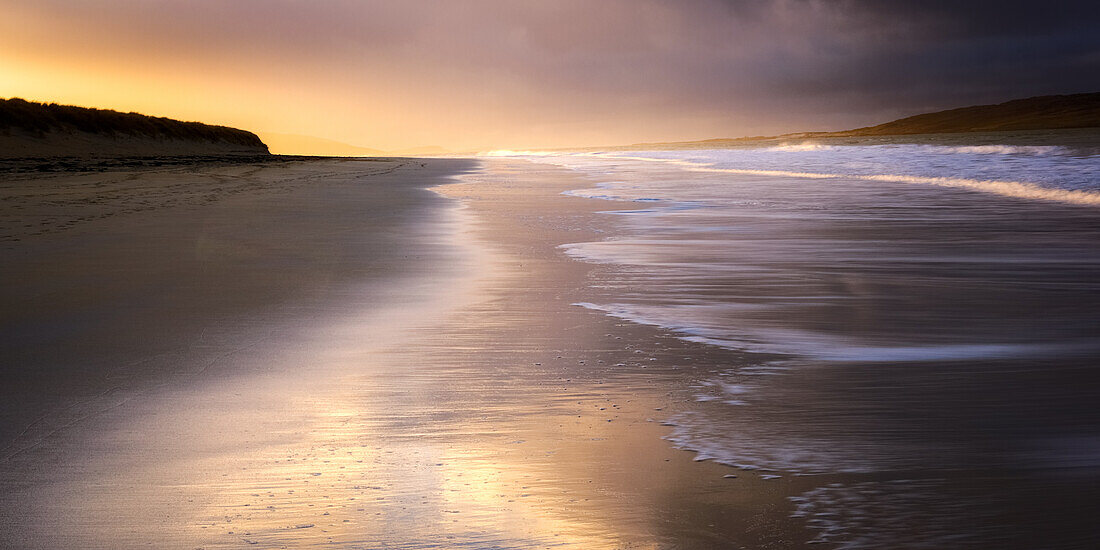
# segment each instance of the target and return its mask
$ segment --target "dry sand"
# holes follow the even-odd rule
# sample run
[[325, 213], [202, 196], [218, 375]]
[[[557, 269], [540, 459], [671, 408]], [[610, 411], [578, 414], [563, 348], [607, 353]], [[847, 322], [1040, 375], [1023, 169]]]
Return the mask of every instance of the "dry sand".
[[0, 483], [0, 548], [263, 548], [329, 546], [360, 548], [800, 548], [811, 538], [786, 499], [828, 480], [792, 477], [773, 479], [701, 461], [665, 442], [663, 420], [691, 398], [690, 382], [740, 357], [571, 305], [585, 300], [585, 280], [593, 266], [568, 259], [555, 246], [599, 237], [605, 229], [593, 202], [559, 193], [588, 185], [574, 173], [517, 161], [494, 161], [433, 193], [426, 190], [476, 166], [470, 160], [362, 161], [330, 160], [5, 177], [1, 273], [4, 365]]

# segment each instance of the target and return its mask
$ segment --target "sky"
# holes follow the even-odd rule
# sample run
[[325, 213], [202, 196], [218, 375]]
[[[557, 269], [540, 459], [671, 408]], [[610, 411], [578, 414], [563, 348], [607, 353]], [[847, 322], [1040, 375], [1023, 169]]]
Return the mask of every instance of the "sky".
[[0, 96], [122, 110], [234, 126], [254, 131], [306, 135], [387, 150], [434, 145], [457, 151], [607, 145], [847, 129], [928, 111], [1046, 94], [1100, 91], [1100, 2], [1050, 1], [731, 0], [230, 0], [0, 0]]

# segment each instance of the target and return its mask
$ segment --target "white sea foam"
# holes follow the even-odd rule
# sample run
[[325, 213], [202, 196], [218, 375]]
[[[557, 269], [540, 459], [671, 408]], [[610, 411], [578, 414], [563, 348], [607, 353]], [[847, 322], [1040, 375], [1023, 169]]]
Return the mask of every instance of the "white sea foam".
[[1027, 155], [1040, 155], [1065, 154], [1069, 152], [1066, 148], [1059, 146], [1030, 146], [1008, 145], [978, 145], [974, 146], [928, 146], [931, 151], [952, 154], [956, 153], [971, 154]]
[[724, 317], [709, 320], [707, 310], [721, 310], [727, 313], [760, 309], [766, 306], [746, 304], [715, 304], [707, 306], [645, 306], [633, 304], [600, 304], [581, 302], [574, 305], [603, 312], [613, 317], [640, 324], [659, 327], [679, 334], [682, 340], [741, 351], [798, 356], [823, 361], [847, 363], [902, 363], [948, 361], [1038, 358], [1052, 355], [1075, 356], [1100, 352], [1100, 343], [1092, 339], [1086, 339], [1041, 343], [1021, 343], [1015, 342], [893, 346], [869, 345], [858, 340], [817, 332], [789, 329], [728, 326], [721, 321]]
[[1100, 155], [1059, 146], [1021, 145], [939, 145], [921, 144], [833, 145], [808, 141], [785, 143], [775, 146], [704, 150], [641, 151], [546, 155], [531, 158], [580, 170], [598, 176], [611, 175], [625, 162], [659, 162], [691, 170], [768, 177], [814, 179], [853, 179], [865, 181], [895, 182], [963, 189], [1022, 199], [1052, 201], [1094, 206], [1100, 205]]
[[959, 177], [894, 174], [874, 174], [838, 173], [784, 170], [728, 168], [719, 167], [712, 163], [672, 158], [660, 158], [633, 156], [619, 158], [642, 161], [677, 164], [688, 170], [705, 172], [808, 179], [847, 179], [932, 185], [951, 188], [958, 188], [1015, 198], [1052, 201], [1081, 205], [1100, 206], [1100, 191], [1055, 188], [1022, 181], [963, 178]]
[[783, 152], [825, 151], [834, 149], [836, 147], [814, 142], [804, 142], [797, 144], [783, 143], [777, 146], [766, 148], [770, 151]]
[[559, 153], [535, 150], [518, 150], [501, 149], [497, 150], [494, 150], [479, 152], [477, 156], [488, 157], [542, 157], [559, 155]]

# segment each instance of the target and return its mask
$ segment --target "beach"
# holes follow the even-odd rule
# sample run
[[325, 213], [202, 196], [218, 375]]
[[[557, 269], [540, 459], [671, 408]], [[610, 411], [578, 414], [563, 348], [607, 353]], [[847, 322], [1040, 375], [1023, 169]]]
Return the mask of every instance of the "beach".
[[[25, 203], [45, 220], [32, 231], [12, 232], [5, 265], [5, 401], [2, 516], [4, 547], [308, 547], [334, 543], [354, 547], [500, 546], [647, 547], [670, 545], [704, 547], [736, 540], [805, 540], [784, 499], [790, 482], [763, 481], [715, 464], [699, 463], [662, 440], [661, 419], [677, 406], [668, 379], [680, 379], [700, 350], [659, 331], [627, 324], [571, 304], [590, 266], [570, 260], [552, 246], [601, 232], [587, 201], [557, 195], [577, 181], [530, 181], [482, 196], [485, 191], [458, 184], [426, 191], [471, 168], [467, 161], [331, 161], [50, 176], [51, 186], [73, 199], [80, 188], [119, 185], [119, 192], [147, 189], [148, 210], [113, 214], [48, 231], [57, 198]], [[195, 203], [155, 205], [154, 193], [177, 180], [196, 192]], [[504, 243], [487, 239], [500, 231], [513, 237]], [[231, 195], [203, 202], [214, 188]]]
[[[629, 263], [601, 247], [660, 246], [640, 229], [701, 236], [649, 216], [660, 197], [648, 194], [615, 203], [588, 191], [621, 182], [642, 171], [614, 159], [615, 175], [538, 159], [340, 159], [185, 165], [7, 176], [3, 254], [4, 415], [0, 462], [0, 546], [18, 548], [309, 548], [881, 548], [885, 540], [899, 547], [1026, 548], [1044, 540], [1066, 548], [1087, 542], [1092, 463], [1024, 469], [994, 461], [1003, 438], [972, 447], [957, 444], [984, 426], [954, 428], [957, 401], [981, 395], [961, 371], [924, 356], [914, 359], [928, 370], [875, 370], [897, 356], [807, 368], [804, 350], [738, 345], [626, 306], [659, 306], [678, 297], [640, 253]], [[745, 283], [721, 283], [691, 272], [672, 275], [696, 300]], [[1071, 408], [1089, 400], [1089, 351], [1063, 364], [1082, 383]], [[808, 300], [789, 314], [789, 325], [805, 328], [824, 319]], [[1018, 377], [1056, 398], [1061, 387], [1017, 364]], [[769, 273], [757, 270], [758, 297], [793, 297], [768, 285]], [[740, 240], [747, 263], [766, 228], [760, 225]], [[914, 404], [943, 390], [941, 376], [964, 383], [925, 407]], [[743, 308], [745, 327], [758, 327], [763, 309]], [[662, 268], [695, 265], [661, 251]], [[845, 350], [816, 341], [825, 356]], [[724, 174], [727, 181], [758, 181]]]
[[820, 1], [816, 0], [532, 2], [216, 2], [46, 0], [5, 4], [0, 37], [0, 550], [262, 549], [460, 550], [1100, 550], [1100, 57], [1100, 3]]

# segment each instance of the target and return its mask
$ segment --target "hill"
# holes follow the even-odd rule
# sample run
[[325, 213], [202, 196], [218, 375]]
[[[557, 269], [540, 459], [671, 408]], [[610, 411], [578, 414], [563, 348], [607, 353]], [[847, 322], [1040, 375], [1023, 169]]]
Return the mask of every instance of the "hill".
[[392, 154], [399, 156], [430, 156], [445, 155], [451, 152], [443, 147], [430, 145], [426, 146], [413, 147], [392, 151]]
[[1043, 96], [1014, 100], [998, 104], [973, 106], [917, 115], [874, 126], [826, 134], [834, 136], [859, 136], [973, 132], [1039, 130], [1066, 129], [1100, 127], [1100, 93]]
[[380, 150], [317, 137], [301, 135], [261, 132], [260, 135], [264, 142], [268, 144], [273, 154], [286, 155], [326, 156], [343, 157], [373, 157], [434, 156], [450, 154], [448, 150], [438, 146], [425, 146], [394, 150]]
[[87, 157], [124, 157], [268, 154], [268, 148], [256, 134], [239, 129], [117, 111], [33, 102], [14, 98], [0, 101], [0, 158]]
[[695, 148], [749, 145], [759, 142], [792, 139], [885, 136], [902, 136], [922, 134], [953, 134], [987, 132], [1056, 130], [1100, 128], [1100, 92], [1080, 94], [1041, 96], [1015, 100], [997, 104], [972, 106], [916, 115], [873, 126], [834, 132], [801, 132], [770, 136], [713, 139], [683, 142], [633, 144], [631, 148]]
[[357, 146], [332, 140], [302, 135], [261, 132], [262, 139], [270, 148], [272, 154], [320, 156], [350, 157], [367, 156], [371, 157], [388, 156], [387, 152], [381, 150]]

